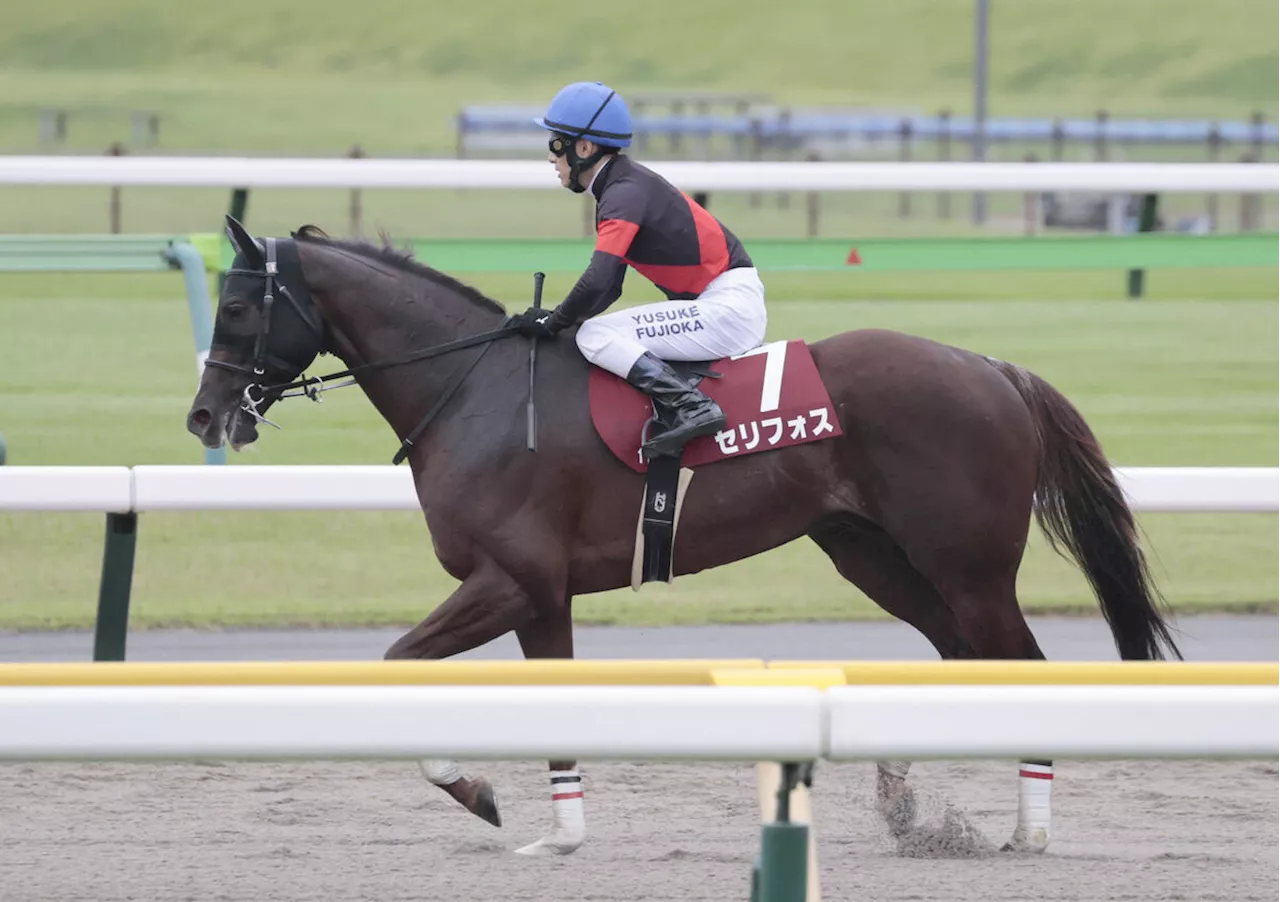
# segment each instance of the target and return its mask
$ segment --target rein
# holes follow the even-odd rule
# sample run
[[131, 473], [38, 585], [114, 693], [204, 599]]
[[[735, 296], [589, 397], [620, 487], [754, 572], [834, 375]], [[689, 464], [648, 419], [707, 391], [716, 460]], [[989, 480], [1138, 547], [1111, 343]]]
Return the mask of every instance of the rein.
[[[420, 350], [399, 359], [362, 364], [322, 376], [301, 378], [292, 382], [262, 385], [260, 381], [264, 376], [269, 355], [266, 347], [275, 290], [279, 274], [274, 238], [267, 238], [264, 270], [230, 270], [229, 273], [262, 277], [266, 280], [260, 329], [254, 341], [254, 358], [252, 368], [213, 359], [207, 359], [204, 365], [252, 376], [255, 380], [245, 387], [240, 409], [261, 423], [280, 429], [279, 425], [266, 418], [258, 409], [270, 393], [278, 393], [278, 399], [304, 396], [315, 402], [322, 402], [321, 393], [356, 384], [354, 377], [336, 385], [326, 385], [328, 381], [391, 368], [433, 358], [482, 344], [482, 350], [455, 377], [438, 400], [402, 442], [392, 461], [393, 465], [402, 464], [416, 441], [440, 412], [483, 358], [495, 341], [521, 333], [508, 327], [510, 316], [504, 320], [502, 327]], [[308, 326], [323, 337], [323, 326], [313, 322], [282, 281], [278, 287]], [[259, 393], [257, 398], [252, 397], [254, 388]]]
[[[325, 391], [354, 384], [354, 380], [334, 386], [324, 386], [324, 382], [366, 372], [381, 370], [436, 357], [458, 350], [495, 341], [519, 333], [509, 328], [503, 327], [421, 350], [398, 360], [382, 361], [359, 365], [320, 377], [304, 377], [290, 383], [259, 386], [263, 392], [280, 391], [282, 397], [311, 396], [313, 392]], [[303, 390], [289, 394], [283, 394], [295, 389]], [[314, 390], [309, 387], [315, 385], [322, 386]]]
[[484, 346], [470, 363], [457, 374], [435, 404], [402, 442], [392, 460], [393, 465], [398, 465], [405, 460], [415, 442], [450, 400], [496, 340], [518, 334], [513, 330], [504, 327], [431, 347], [397, 360], [373, 362], [356, 366], [320, 377], [304, 377], [291, 383], [259, 386], [260, 396], [255, 402], [248, 392], [253, 386], [246, 387], [244, 409], [258, 420], [273, 425], [255, 409], [269, 393], [278, 391], [280, 398], [304, 396], [315, 402], [320, 402], [322, 392], [357, 384], [354, 378], [336, 385], [325, 385], [326, 381], [386, 369], [436, 357], [479, 345]]

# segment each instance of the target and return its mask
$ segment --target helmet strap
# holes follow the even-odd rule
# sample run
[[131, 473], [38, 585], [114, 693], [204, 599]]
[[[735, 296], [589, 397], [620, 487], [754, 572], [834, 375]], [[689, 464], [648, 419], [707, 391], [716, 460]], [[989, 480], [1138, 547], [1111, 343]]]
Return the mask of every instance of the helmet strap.
[[586, 157], [578, 157], [575, 142], [568, 150], [566, 156], [570, 166], [569, 177], [569, 189], [575, 193], [585, 193], [586, 185], [582, 184], [581, 177], [610, 152], [597, 144], [596, 151]]

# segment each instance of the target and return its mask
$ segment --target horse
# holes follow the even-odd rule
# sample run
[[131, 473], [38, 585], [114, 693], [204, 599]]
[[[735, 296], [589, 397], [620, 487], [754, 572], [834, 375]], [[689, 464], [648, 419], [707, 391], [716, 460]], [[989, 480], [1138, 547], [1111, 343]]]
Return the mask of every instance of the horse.
[[[236, 253], [217, 301], [212, 347], [185, 425], [207, 448], [253, 443], [270, 407], [284, 397], [316, 396], [340, 375], [359, 386], [402, 443], [395, 460], [407, 460], [437, 559], [460, 585], [385, 652], [386, 659], [443, 659], [514, 631], [526, 659], [573, 658], [573, 598], [631, 585], [644, 476], [611, 452], [594, 428], [588, 401], [592, 372], [567, 333], [540, 342], [535, 383], [529, 340], [508, 329], [506, 309], [487, 295], [389, 245], [330, 238], [316, 226], [304, 226], [287, 237], [255, 239], [230, 215], [226, 227]], [[723, 566], [808, 536], [825, 552], [840, 575], [893, 616], [916, 628], [944, 659], [1045, 659], [1019, 607], [1015, 586], [1033, 515], [1053, 549], [1083, 569], [1122, 659], [1180, 658], [1164, 601], [1152, 581], [1134, 518], [1098, 440], [1074, 404], [1041, 377], [1012, 363], [910, 334], [855, 328], [805, 345], [838, 419], [838, 434], [699, 467], [683, 498], [670, 578]], [[586, 839], [577, 761], [552, 761], [553, 828], [547, 836], [515, 851], [529, 855], [571, 854]], [[1050, 761], [1022, 761], [1017, 824], [1004, 850], [1042, 852], [1049, 843]], [[490, 781], [461, 773], [453, 761], [420, 762], [426, 777], [476, 816], [502, 826]], [[900, 836], [913, 818], [907, 761], [877, 761], [877, 809]], [[340, 359], [349, 369], [319, 379], [302, 375], [318, 355]], [[538, 450], [530, 454], [525, 407], [538, 400]]]

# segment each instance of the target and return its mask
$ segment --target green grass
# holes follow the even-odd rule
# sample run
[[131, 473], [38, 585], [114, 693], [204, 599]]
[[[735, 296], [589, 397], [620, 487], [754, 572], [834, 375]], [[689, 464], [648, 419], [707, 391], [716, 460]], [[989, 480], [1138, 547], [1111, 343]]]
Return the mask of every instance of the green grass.
[[[359, 229], [352, 228], [348, 190], [266, 189], [250, 192], [245, 223], [254, 233], [284, 235], [305, 223], [313, 223], [340, 237], [359, 232], [372, 238], [385, 231], [399, 241], [411, 237], [463, 237], [484, 238], [581, 237], [592, 224], [585, 201], [566, 192], [469, 190], [363, 191]], [[1023, 195], [1005, 192], [988, 195], [988, 224], [977, 228], [970, 221], [971, 195], [952, 193], [949, 218], [939, 217], [937, 195], [912, 193], [909, 216], [899, 216], [897, 193], [821, 193], [818, 203], [818, 235], [855, 238], [1004, 234], [1024, 234]], [[0, 233], [104, 233], [110, 230], [110, 189], [69, 187], [0, 187]], [[120, 192], [122, 232], [179, 234], [220, 231], [231, 192], [214, 189], [127, 188]], [[741, 238], [802, 238], [807, 236], [806, 202], [803, 195], [765, 195], [757, 205], [745, 192], [714, 193], [709, 200], [710, 210]], [[1161, 213], [1170, 227], [1185, 218], [1204, 214], [1209, 206], [1204, 194], [1171, 194], [1159, 198]], [[1218, 196], [1219, 230], [1239, 230], [1240, 196]], [[1276, 229], [1280, 209], [1275, 192], [1261, 197], [1261, 228]]]
[[[1152, 299], [1139, 302], [1077, 299], [1120, 295], [1120, 273], [882, 277], [872, 281], [794, 276], [772, 280], [771, 335], [817, 338], [848, 327], [885, 326], [935, 337], [1028, 365], [1058, 386], [1082, 408], [1116, 465], [1276, 466], [1277, 459], [1277, 311], [1274, 273], [1152, 273]], [[189, 330], [176, 276], [0, 278], [0, 427], [8, 439], [11, 464], [200, 463], [203, 452], [182, 426], [195, 384]], [[423, 616], [456, 585], [435, 563], [423, 519], [414, 513], [147, 514], [142, 521], [133, 610], [134, 625], [403, 624]], [[635, 594], [628, 589], [579, 600], [581, 621], [641, 624], [877, 617], [878, 609], [840, 579], [817, 549], [804, 540], [775, 552]], [[1179, 610], [1275, 610], [1277, 598], [1277, 518], [1273, 515], [1144, 515], [1160, 586]], [[102, 523], [94, 515], [33, 513], [0, 517], [0, 628], [89, 626], [100, 564]], [[258, 446], [232, 459], [232, 464], [387, 463], [395, 445], [391, 432], [357, 391], [334, 392], [322, 407], [292, 403], [278, 410], [284, 432], [268, 431]], [[1020, 594], [1029, 611], [1089, 611], [1094, 605], [1079, 571], [1052, 555], [1036, 533], [1021, 575]], [[477, 275], [476, 285], [507, 299], [527, 297], [527, 279]], [[548, 297], [568, 287], [568, 276], [548, 278]]]

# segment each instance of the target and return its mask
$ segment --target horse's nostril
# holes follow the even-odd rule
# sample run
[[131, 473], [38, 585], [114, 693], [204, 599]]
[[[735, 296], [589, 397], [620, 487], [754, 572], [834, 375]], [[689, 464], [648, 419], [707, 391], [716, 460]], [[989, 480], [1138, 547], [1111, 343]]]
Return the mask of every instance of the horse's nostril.
[[207, 428], [212, 421], [212, 414], [210, 410], [206, 408], [201, 408], [192, 412], [189, 419], [191, 424], [201, 429]]

